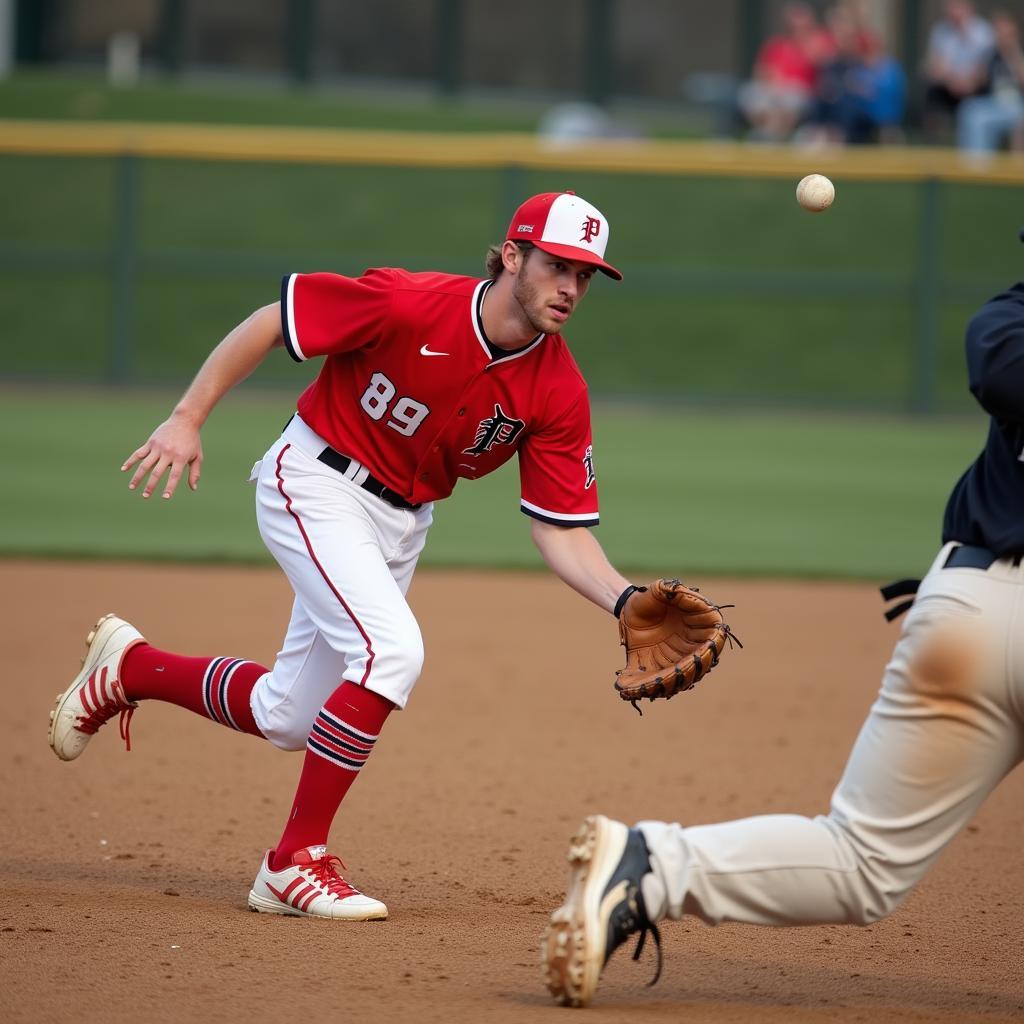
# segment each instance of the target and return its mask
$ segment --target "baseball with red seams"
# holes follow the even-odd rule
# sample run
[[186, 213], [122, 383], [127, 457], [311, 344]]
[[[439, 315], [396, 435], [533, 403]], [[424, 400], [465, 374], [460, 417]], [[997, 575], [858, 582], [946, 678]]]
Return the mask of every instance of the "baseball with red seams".
[[808, 175], [801, 179], [796, 188], [796, 198], [801, 207], [810, 212], [822, 212], [832, 204], [835, 196], [835, 189], [832, 182], [823, 175], [815, 173]]

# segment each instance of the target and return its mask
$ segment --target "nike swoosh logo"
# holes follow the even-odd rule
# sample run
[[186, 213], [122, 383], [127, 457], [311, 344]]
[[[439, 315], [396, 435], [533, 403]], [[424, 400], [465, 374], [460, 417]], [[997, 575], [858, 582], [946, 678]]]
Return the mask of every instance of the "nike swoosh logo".
[[426, 356], [447, 356], [451, 353], [441, 352], [437, 352], [429, 350], [428, 345], [424, 344], [420, 350], [420, 354]]

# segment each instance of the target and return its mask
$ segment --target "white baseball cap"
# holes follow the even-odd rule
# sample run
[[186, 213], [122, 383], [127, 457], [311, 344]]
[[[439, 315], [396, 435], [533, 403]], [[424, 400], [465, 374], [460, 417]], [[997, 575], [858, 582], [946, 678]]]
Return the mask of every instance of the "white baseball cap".
[[560, 193], [542, 193], [527, 199], [514, 214], [506, 238], [515, 241], [527, 241], [548, 253], [568, 259], [590, 263], [615, 280], [622, 280], [622, 274], [604, 259], [609, 233], [608, 222], [601, 212], [573, 192], [568, 191]]

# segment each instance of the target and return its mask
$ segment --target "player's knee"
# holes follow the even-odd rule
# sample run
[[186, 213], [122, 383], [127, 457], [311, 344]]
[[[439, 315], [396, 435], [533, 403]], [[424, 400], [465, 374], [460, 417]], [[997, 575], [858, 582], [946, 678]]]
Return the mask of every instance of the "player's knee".
[[920, 876], [919, 864], [916, 858], [901, 857], [900, 852], [882, 837], [875, 835], [868, 829], [850, 827], [845, 817], [833, 813], [828, 821], [837, 839], [845, 868], [842, 876], [844, 880], [839, 896], [846, 915], [845, 919], [848, 923], [865, 926], [875, 923], [890, 915], [904, 900]]
[[891, 894], [882, 894], [872, 893], [870, 897], [859, 902], [856, 908], [856, 912], [851, 916], [851, 923], [863, 926], [867, 926], [879, 922], [891, 914], [899, 905], [902, 901], [902, 895], [895, 897]]
[[261, 730], [268, 741], [278, 748], [287, 751], [298, 751], [305, 748], [311, 727], [311, 723], [277, 717], [273, 721], [265, 726], [261, 726]]
[[889, 864], [880, 863], [876, 860], [861, 858], [858, 871], [855, 876], [857, 880], [854, 898], [850, 900], [852, 924], [865, 925], [873, 924], [889, 916], [903, 901], [912, 887], [913, 881], [905, 878]]
[[306, 701], [295, 700], [289, 685], [285, 685], [270, 672], [260, 679], [253, 689], [250, 700], [253, 716], [262, 735], [274, 746], [282, 750], [295, 751], [304, 749], [315, 713]]
[[422, 638], [417, 634], [416, 643], [407, 648], [403, 654], [403, 662], [402, 669], [404, 678], [408, 680], [408, 685], [411, 690], [422, 673], [425, 654]]
[[379, 641], [374, 644], [372, 659], [368, 664], [368, 672], [361, 666], [355, 666], [357, 671], [364, 671], [361, 684], [389, 700], [399, 707], [404, 707], [421, 673], [424, 660], [424, 645], [418, 626], [414, 622], [400, 633], [396, 632], [385, 641]]
[[261, 730], [268, 741], [278, 748], [287, 751], [298, 751], [305, 748], [312, 724], [307, 715], [299, 713], [298, 707], [276, 707], [260, 725]]

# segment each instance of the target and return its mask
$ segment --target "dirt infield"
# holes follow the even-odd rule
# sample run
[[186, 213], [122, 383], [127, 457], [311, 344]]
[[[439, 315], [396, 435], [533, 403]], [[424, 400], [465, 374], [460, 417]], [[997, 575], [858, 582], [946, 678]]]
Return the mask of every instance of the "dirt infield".
[[[629, 820], [651, 816], [697, 823], [763, 812], [821, 812], [873, 694], [897, 630], [883, 622], [877, 592], [865, 585], [701, 581], [708, 592], [739, 604], [730, 618], [745, 644], [694, 692], [636, 715], [609, 687], [620, 654], [611, 620], [547, 576], [421, 573], [410, 596], [427, 638], [427, 667], [407, 711], [393, 717], [334, 827], [331, 847], [347, 860], [353, 880], [388, 903], [392, 918], [383, 924], [348, 924], [250, 915], [244, 901], [264, 847], [276, 841], [302, 760], [166, 705], [145, 705], [135, 714], [129, 755], [110, 724], [77, 763], [60, 763], [46, 747], [47, 710], [75, 672], [85, 633], [99, 614], [114, 610], [131, 619], [154, 643], [194, 654], [232, 654], [270, 663], [287, 621], [291, 592], [276, 570], [5, 562], [3, 615], [7, 669], [0, 682], [7, 733], [0, 773], [5, 798], [0, 813], [0, 1021], [17, 1022], [281, 1021], [567, 1021], [574, 1012], [549, 1005], [536, 958], [545, 917], [563, 894], [565, 841], [583, 814], [597, 810]], [[625, 951], [612, 961], [586, 1019], [598, 1021], [991, 1021], [1024, 1019], [1024, 772], [1007, 779], [894, 917], [868, 928], [709, 928], [693, 920], [664, 926], [665, 974], [652, 990], [653, 952], [634, 965]]]

